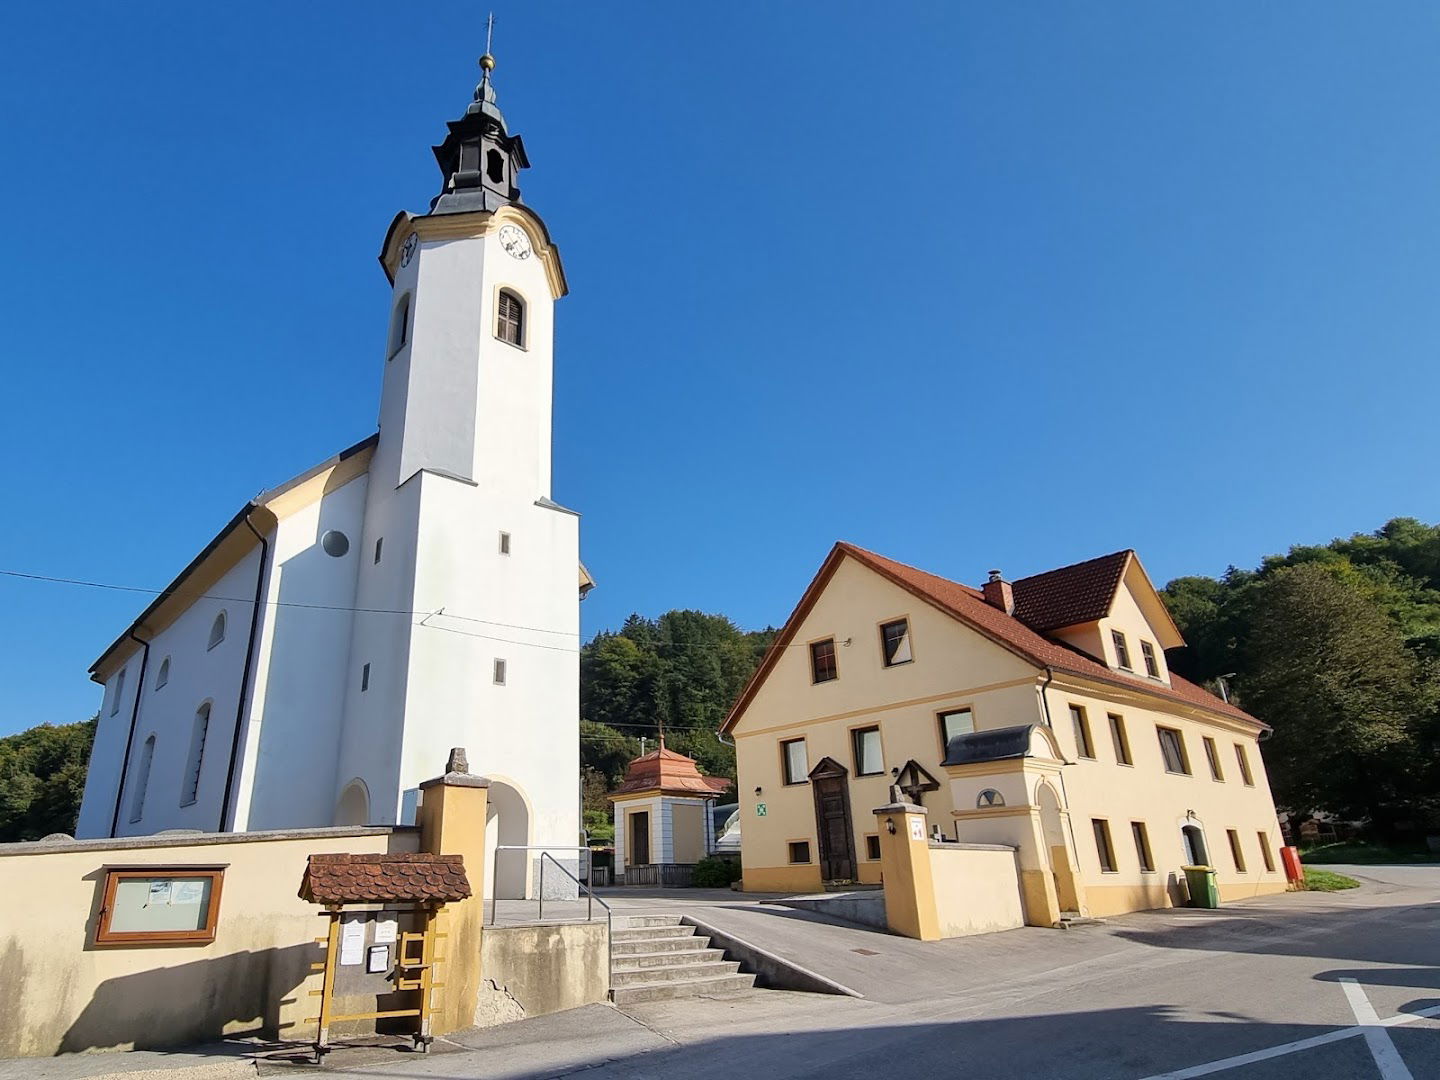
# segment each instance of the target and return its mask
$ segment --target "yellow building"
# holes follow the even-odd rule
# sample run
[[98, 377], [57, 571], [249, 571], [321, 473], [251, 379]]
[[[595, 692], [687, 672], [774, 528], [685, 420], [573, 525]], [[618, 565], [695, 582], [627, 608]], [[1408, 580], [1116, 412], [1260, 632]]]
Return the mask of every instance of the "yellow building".
[[744, 886], [749, 891], [812, 891], [834, 881], [880, 882], [880, 846], [874, 809], [888, 803], [892, 783], [927, 810], [929, 829], [955, 841], [1014, 846], [1027, 922], [1050, 926], [1065, 912], [1105, 915], [1183, 902], [1183, 865], [1208, 864], [1216, 869], [1221, 901], [1285, 890], [1279, 829], [1258, 743], [1270, 730], [1262, 722], [1169, 671], [1164, 651], [1185, 644], [1133, 550], [1121, 552], [1009, 583], [996, 571], [982, 588], [965, 586], [841, 542], [834, 547], [721, 728], [736, 742]]

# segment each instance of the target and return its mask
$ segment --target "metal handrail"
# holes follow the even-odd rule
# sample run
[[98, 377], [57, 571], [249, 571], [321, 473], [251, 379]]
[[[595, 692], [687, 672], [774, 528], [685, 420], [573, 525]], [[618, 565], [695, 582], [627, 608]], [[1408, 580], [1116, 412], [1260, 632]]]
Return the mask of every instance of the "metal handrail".
[[597, 896], [588, 882], [582, 882], [576, 875], [572, 874], [549, 853], [553, 850], [583, 852], [589, 852], [589, 848], [569, 847], [558, 845], [497, 845], [492, 863], [492, 876], [491, 880], [492, 902], [490, 925], [494, 926], [498, 916], [499, 898], [497, 894], [499, 852], [504, 851], [541, 851], [539, 883], [538, 918], [543, 919], [544, 890], [543, 885], [545, 860], [549, 859], [558, 869], [583, 889], [587, 897], [587, 923], [593, 914], [593, 903], [598, 901], [606, 911], [607, 923], [607, 984], [613, 967], [613, 909], [604, 899]]
[[[492, 905], [490, 925], [494, 925], [498, 914], [498, 869], [499, 855], [501, 851], [538, 851], [545, 853], [556, 851], [589, 853], [589, 848], [560, 845], [497, 845], [492, 860], [492, 875], [491, 879]], [[565, 870], [570, 877], [589, 891], [589, 886]], [[543, 888], [540, 897], [540, 914], [543, 918]], [[541, 865], [541, 883], [543, 886], [543, 873], [544, 861], [542, 856]], [[604, 907], [609, 908], [603, 900], [599, 900]], [[600, 899], [591, 892], [592, 899]], [[552, 856], [551, 861], [560, 866]], [[593, 912], [593, 905], [586, 910]]]

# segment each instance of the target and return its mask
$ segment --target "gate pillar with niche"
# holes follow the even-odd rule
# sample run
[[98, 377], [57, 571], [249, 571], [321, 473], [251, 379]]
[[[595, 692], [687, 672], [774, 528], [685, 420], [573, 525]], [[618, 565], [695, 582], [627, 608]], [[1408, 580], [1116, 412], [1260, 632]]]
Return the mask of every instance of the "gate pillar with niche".
[[950, 740], [943, 765], [950, 782], [958, 840], [973, 843], [1002, 844], [1017, 847], [1026, 924], [1039, 926], [1057, 926], [1064, 911], [1088, 911], [1072, 845], [1068, 810], [1060, 796], [1059, 772], [1067, 763], [1050, 729], [1038, 724], [960, 734]]

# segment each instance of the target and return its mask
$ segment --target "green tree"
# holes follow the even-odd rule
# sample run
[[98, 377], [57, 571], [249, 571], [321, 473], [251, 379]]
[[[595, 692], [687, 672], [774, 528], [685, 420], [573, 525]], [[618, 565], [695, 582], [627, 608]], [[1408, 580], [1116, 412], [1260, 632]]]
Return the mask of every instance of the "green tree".
[[1421, 742], [1423, 718], [1435, 705], [1433, 681], [1421, 661], [1408, 648], [1396, 622], [1344, 558], [1311, 560], [1272, 569], [1256, 587], [1247, 648], [1251, 660], [1243, 679], [1246, 707], [1272, 725], [1275, 733], [1265, 749], [1279, 803], [1302, 813], [1325, 809], [1347, 817], [1372, 819], [1382, 828], [1414, 813], [1413, 758]]
[[0, 739], [0, 842], [34, 840], [55, 832], [74, 834], [97, 720], [94, 716], [90, 720], [64, 725], [43, 725]]

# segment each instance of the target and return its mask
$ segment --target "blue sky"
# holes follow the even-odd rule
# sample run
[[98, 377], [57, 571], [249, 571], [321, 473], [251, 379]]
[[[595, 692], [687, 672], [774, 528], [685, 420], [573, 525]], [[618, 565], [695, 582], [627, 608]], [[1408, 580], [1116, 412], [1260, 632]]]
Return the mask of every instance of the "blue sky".
[[[582, 553], [601, 585], [583, 606], [586, 633], [677, 606], [724, 612], [746, 627], [780, 622], [837, 537], [973, 583], [996, 565], [1014, 577], [1132, 545], [1158, 582], [1377, 526], [1397, 514], [1435, 520], [1440, 261], [1440, 9], [1432, 4], [1220, 4], [1088, 3], [862, 3], [499, 4], [497, 93], [533, 160], [523, 191], [561, 246], [573, 292], [558, 309], [555, 497], [583, 511]], [[8, 54], [0, 75], [0, 199], [12, 215], [0, 280], [5, 330], [0, 450], [8, 463], [0, 568], [161, 588], [255, 492], [280, 482], [374, 430], [389, 297], [375, 254], [396, 210], [422, 211], [440, 179], [428, 149], [469, 100], [483, 39], [483, 8], [368, 3], [170, 4], [11, 5], [0, 18]], [[0, 732], [88, 717], [100, 700], [86, 667], [143, 606], [146, 597], [0, 579]]]

